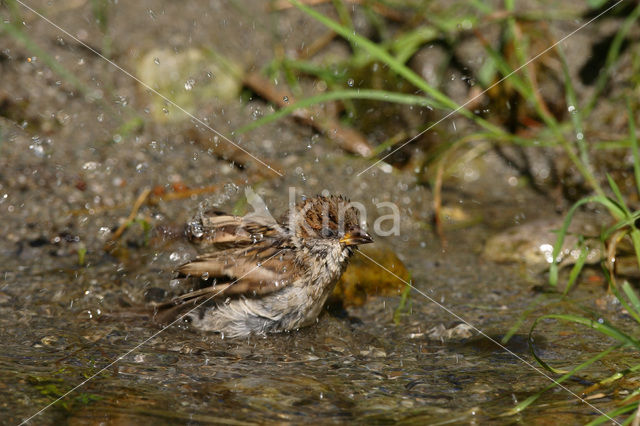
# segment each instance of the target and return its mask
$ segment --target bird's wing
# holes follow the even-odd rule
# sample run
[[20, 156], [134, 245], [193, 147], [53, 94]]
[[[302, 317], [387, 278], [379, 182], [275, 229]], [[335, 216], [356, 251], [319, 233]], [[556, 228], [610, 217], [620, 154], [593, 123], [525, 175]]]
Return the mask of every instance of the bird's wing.
[[274, 246], [264, 247], [260, 243], [245, 248], [231, 249], [198, 256], [194, 260], [179, 266], [176, 271], [183, 275], [234, 283], [224, 292], [225, 296], [240, 294], [248, 296], [262, 295], [279, 289], [289, 284], [288, 279], [298, 266], [294, 260], [293, 250], [288, 247], [279, 248]]
[[266, 239], [281, 237], [283, 230], [278, 225], [273, 218], [260, 216], [237, 216], [215, 211], [208, 211], [201, 214], [187, 225], [187, 235], [190, 241], [205, 247], [212, 246], [222, 249], [247, 246]]
[[164, 323], [171, 321], [178, 315], [206, 302], [216, 300], [223, 300], [229, 297], [245, 296], [249, 298], [262, 296], [279, 290], [291, 284], [293, 276], [300, 276], [300, 266], [295, 262], [294, 253], [291, 248], [265, 247], [261, 245], [255, 245], [244, 248], [231, 249], [200, 256], [192, 261], [182, 265], [176, 270], [183, 276], [206, 278], [212, 285], [184, 294], [155, 307], [157, 322]]

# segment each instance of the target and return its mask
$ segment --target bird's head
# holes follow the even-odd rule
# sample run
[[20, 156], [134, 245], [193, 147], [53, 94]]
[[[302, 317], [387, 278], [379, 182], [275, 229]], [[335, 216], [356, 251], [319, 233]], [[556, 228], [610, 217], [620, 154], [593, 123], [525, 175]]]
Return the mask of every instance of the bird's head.
[[355, 207], [343, 196], [318, 196], [304, 200], [297, 204], [288, 214], [286, 220], [288, 228], [298, 237], [305, 241], [339, 242], [343, 247], [352, 247], [373, 242], [372, 238], [363, 228], [360, 222], [359, 210]]

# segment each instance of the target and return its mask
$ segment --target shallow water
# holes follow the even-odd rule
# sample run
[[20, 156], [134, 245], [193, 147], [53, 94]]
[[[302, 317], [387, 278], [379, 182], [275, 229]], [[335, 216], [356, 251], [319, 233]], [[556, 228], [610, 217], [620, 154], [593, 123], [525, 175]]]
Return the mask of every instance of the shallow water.
[[[9, 93], [18, 116], [0, 118], [0, 234], [0, 342], [0, 418], [4, 422], [91, 424], [256, 423], [487, 423], [583, 423], [595, 418], [595, 410], [561, 388], [550, 391], [535, 406], [516, 416], [499, 417], [508, 409], [548, 384], [550, 380], [534, 370], [527, 339], [531, 317], [507, 345], [509, 353], [472, 329], [470, 337], [438, 338], [434, 328], [450, 329], [466, 321], [493, 339], [500, 340], [539, 293], [545, 274], [515, 265], [497, 265], [480, 256], [486, 239], [510, 226], [554, 214], [554, 202], [525, 188], [508, 184], [514, 172], [491, 155], [470, 165], [474, 179], [457, 176], [445, 190], [445, 203], [479, 220], [446, 232], [446, 251], [431, 230], [432, 193], [409, 173], [376, 168], [358, 177], [371, 162], [356, 159], [288, 118], [236, 139], [249, 151], [283, 166], [284, 177], [260, 175], [256, 163], [237, 169], [216, 155], [211, 155], [187, 134], [194, 122], [165, 125], [152, 121], [144, 110], [154, 102], [143, 90], [70, 39], [57, 40], [60, 34], [34, 15], [22, 10], [35, 38], [92, 89], [104, 90], [105, 102], [87, 99], [40, 61], [28, 61], [30, 53], [7, 36], [0, 89]], [[414, 287], [409, 309], [393, 322], [400, 297], [374, 298], [362, 307], [349, 309], [347, 318], [324, 314], [313, 327], [281, 335], [235, 340], [176, 326], [163, 330], [126, 315], [130, 308], [147, 303], [150, 293], [171, 292], [172, 269], [196, 253], [180, 236], [166, 241], [152, 237], [148, 245], [140, 222], [125, 233], [116, 251], [108, 254], [103, 245], [128, 214], [136, 198], [146, 186], [171, 193], [179, 183], [194, 188], [218, 185], [205, 193], [143, 206], [138, 216], [154, 226], [180, 229], [202, 203], [229, 211], [243, 199], [245, 186], [252, 185], [276, 213], [284, 210], [292, 186], [301, 194], [342, 193], [367, 205], [371, 221], [387, 212], [375, 207], [383, 200], [398, 204], [402, 217], [399, 236], [377, 237], [375, 243], [393, 250], [410, 270]], [[266, 19], [230, 2], [206, 8], [142, 2], [110, 9], [109, 29], [114, 59], [130, 69], [149, 46], [211, 45], [238, 62], [264, 64], [270, 59], [275, 38], [291, 50], [299, 45], [303, 33], [311, 39], [324, 32], [320, 25], [283, 11], [277, 39]], [[610, 341], [578, 327], [547, 323], [535, 334], [536, 350], [547, 361], [563, 368], [606, 348]], [[215, 128], [227, 134], [271, 108], [256, 100], [210, 106], [203, 114]], [[91, 16], [88, 6], [68, 5], [69, 10], [42, 2], [42, 13], [97, 47], [105, 39], [95, 27], [82, 23]], [[580, 286], [574, 297], [587, 305], [604, 296], [601, 284]], [[136, 110], [145, 126], [121, 139], [114, 136]], [[604, 373], [591, 370], [566, 385], [576, 393]], [[572, 309], [570, 304], [550, 297], [541, 305]], [[609, 398], [591, 402], [605, 412], [615, 406]], [[612, 370], [626, 362], [623, 356], [606, 364]], [[227, 28], [223, 34], [210, 27], [212, 20]], [[618, 306], [609, 313], [624, 322]]]
[[[399, 297], [375, 298], [362, 307], [350, 309], [351, 319], [323, 315], [316, 326], [288, 334], [235, 340], [174, 326], [162, 331], [147, 323], [117, 316], [127, 302], [142, 303], [145, 287], [169, 288], [170, 268], [160, 268], [173, 246], [161, 252], [146, 248], [131, 250], [125, 263], [99, 253], [87, 255], [87, 266], [74, 266], [75, 257], [53, 257], [44, 249], [34, 252], [28, 267], [11, 269], [4, 276], [2, 287], [2, 368], [6, 421], [16, 424], [77, 384], [90, 380], [32, 421], [36, 423], [65, 420], [73, 424], [134, 422], [153, 423], [191, 422], [240, 424], [269, 421], [360, 422], [388, 423], [485, 422], [489, 420], [510, 423], [515, 419], [494, 417], [549, 383], [547, 379], [475, 331], [472, 336], [441, 341], [429, 337], [436, 324], [450, 328], [462, 322], [416, 292], [411, 295], [411, 310], [403, 315], [398, 326], [392, 321]], [[410, 268], [416, 288], [498, 341], [536, 294], [530, 281], [522, 277], [518, 268], [485, 263], [472, 247], [486, 230], [481, 227], [448, 234], [450, 250], [443, 254], [435, 241], [422, 248], [417, 233], [395, 247]], [[536, 350], [548, 361], [564, 367], [571, 358], [583, 359], [609, 343], [578, 328], [549, 324], [536, 337]], [[565, 415], [575, 424], [589, 420], [594, 410], [559, 389], [542, 399], [542, 404], [521, 414], [523, 422]], [[531, 364], [525, 328], [508, 343], [508, 349]], [[582, 298], [599, 296], [601, 288], [589, 288]], [[578, 391], [586, 383], [570, 383], [570, 387]], [[596, 401], [603, 409], [611, 403]]]

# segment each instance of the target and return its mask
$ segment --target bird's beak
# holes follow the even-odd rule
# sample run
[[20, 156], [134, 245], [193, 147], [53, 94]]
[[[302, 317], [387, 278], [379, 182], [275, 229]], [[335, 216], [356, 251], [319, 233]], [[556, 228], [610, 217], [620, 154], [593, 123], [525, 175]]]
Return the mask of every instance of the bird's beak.
[[360, 229], [356, 229], [346, 233], [340, 240], [340, 244], [341, 243], [347, 246], [352, 246], [362, 244], [372, 243], [373, 241], [370, 235], [366, 232]]

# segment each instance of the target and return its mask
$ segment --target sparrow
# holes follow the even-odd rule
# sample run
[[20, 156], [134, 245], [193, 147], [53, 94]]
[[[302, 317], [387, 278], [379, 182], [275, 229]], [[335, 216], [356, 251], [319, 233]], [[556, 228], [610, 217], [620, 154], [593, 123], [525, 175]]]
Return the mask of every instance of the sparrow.
[[358, 245], [374, 242], [360, 224], [359, 212], [342, 196], [317, 196], [298, 203], [277, 221], [269, 215], [252, 214], [241, 217], [214, 211], [203, 212], [188, 224], [186, 233], [189, 240], [202, 248], [215, 250], [201, 255], [177, 268], [178, 278], [189, 278], [197, 280], [196, 289], [154, 307], [154, 320], [162, 324], [172, 322], [179, 318], [188, 322], [197, 329], [218, 332], [224, 337], [239, 337], [296, 330], [314, 323]]

